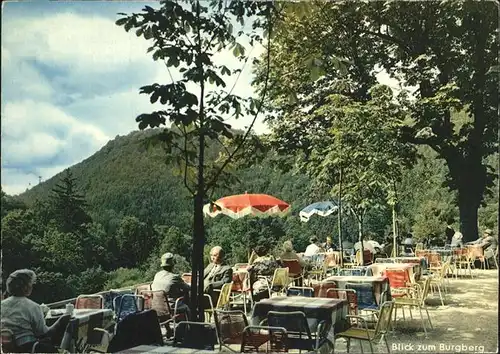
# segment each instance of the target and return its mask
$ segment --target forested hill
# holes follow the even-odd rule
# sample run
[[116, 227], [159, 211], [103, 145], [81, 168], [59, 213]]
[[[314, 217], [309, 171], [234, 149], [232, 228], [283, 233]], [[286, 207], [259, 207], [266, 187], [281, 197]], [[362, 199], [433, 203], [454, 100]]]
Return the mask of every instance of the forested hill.
[[[176, 164], [165, 164], [165, 153], [160, 146], [146, 146], [144, 138], [154, 133], [154, 130], [133, 132], [125, 136], [118, 136], [93, 155], [70, 168], [77, 181], [79, 189], [84, 195], [89, 207], [89, 211], [94, 221], [102, 224], [107, 229], [125, 216], [134, 216], [145, 222], [180, 226], [185, 232], [191, 228], [192, 201], [183, 183], [182, 177]], [[303, 198], [309, 183], [305, 176], [290, 172], [283, 174], [271, 160], [267, 159], [260, 164], [237, 172], [238, 183], [216, 191], [216, 198], [227, 194], [250, 193], [268, 193], [282, 199], [299, 208], [309, 201]], [[37, 199], [45, 200], [65, 172], [61, 173], [23, 193], [19, 197], [30, 206]]]

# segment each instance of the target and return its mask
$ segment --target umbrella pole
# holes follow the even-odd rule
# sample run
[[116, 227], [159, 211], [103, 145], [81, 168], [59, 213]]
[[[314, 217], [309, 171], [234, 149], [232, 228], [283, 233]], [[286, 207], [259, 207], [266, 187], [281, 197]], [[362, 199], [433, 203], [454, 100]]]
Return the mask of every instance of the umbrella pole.
[[340, 167], [339, 182], [339, 195], [338, 202], [339, 206], [338, 211], [338, 229], [339, 239], [340, 259], [340, 263], [341, 269], [343, 266], [343, 250], [342, 241], [343, 243], [342, 236], [342, 201], [341, 203], [342, 195], [342, 167]]
[[397, 257], [397, 239], [396, 220], [396, 216], [395, 205], [393, 205], [392, 210], [393, 228], [393, 253], [392, 251], [393, 257]]

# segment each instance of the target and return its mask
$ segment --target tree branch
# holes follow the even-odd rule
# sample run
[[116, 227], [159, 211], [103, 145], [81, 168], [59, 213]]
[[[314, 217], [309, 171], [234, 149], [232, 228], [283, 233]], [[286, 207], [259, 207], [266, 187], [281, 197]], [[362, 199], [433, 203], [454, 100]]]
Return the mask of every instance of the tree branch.
[[[272, 26], [272, 22], [269, 18], [268, 33], [268, 41], [267, 50], [266, 65], [267, 69], [265, 82], [261, 100], [258, 108], [251, 123], [246, 132], [241, 142], [235, 149], [233, 152], [226, 160], [217, 172], [211, 181], [207, 183], [205, 191], [208, 191], [215, 183], [217, 179], [222, 172], [225, 167], [229, 164], [238, 151], [244, 144], [253, 127], [260, 112], [264, 104], [265, 97], [267, 92], [267, 88], [269, 79], [270, 65], [271, 44]], [[269, 8], [269, 17], [271, 17], [271, 11]]]

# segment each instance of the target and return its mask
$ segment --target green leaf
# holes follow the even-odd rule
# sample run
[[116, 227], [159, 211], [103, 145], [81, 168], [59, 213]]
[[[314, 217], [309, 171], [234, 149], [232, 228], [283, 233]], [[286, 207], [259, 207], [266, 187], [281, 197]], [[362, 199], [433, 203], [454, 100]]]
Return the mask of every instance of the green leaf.
[[128, 18], [123, 18], [119, 19], [114, 23], [119, 26], [123, 26], [126, 22], [127, 24]]

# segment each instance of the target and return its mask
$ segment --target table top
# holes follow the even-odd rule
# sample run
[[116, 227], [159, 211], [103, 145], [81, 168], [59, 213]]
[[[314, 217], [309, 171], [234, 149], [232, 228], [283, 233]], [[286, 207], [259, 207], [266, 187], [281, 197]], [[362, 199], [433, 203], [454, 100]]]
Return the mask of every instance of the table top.
[[[72, 314], [71, 319], [77, 319], [89, 317], [89, 316], [98, 314], [107, 315], [105, 314], [113, 315], [113, 311], [109, 309], [74, 309]], [[47, 320], [51, 320], [56, 319], [60, 317], [66, 313], [66, 309], [53, 309], [48, 312], [45, 318]]]
[[338, 281], [351, 282], [382, 282], [387, 281], [387, 278], [383, 276], [331, 276], [323, 280], [323, 283], [334, 282]]
[[128, 349], [121, 351], [123, 353], [188, 353], [186, 354], [193, 353], [215, 353], [212, 351], [197, 349], [183, 348], [168, 346], [159, 346], [145, 345], [141, 345], [136, 347]]
[[288, 307], [296, 307], [316, 309], [319, 308], [335, 308], [339, 306], [344, 300], [329, 298], [320, 298], [297, 296], [280, 296], [271, 298], [263, 299], [261, 301], [257, 302], [255, 306], [264, 306], [269, 305], [275, 307], [279, 306]]

